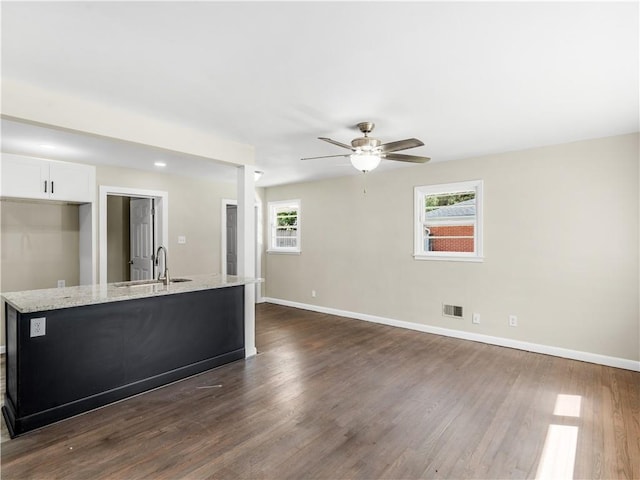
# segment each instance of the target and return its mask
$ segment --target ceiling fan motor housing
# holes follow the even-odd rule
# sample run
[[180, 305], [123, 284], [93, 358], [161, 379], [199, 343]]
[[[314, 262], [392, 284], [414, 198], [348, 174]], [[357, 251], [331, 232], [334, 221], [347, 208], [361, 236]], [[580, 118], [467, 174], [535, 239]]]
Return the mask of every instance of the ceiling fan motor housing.
[[381, 145], [381, 141], [377, 139], [368, 136], [375, 127], [375, 124], [372, 122], [361, 122], [357, 124], [358, 129], [365, 135], [363, 137], [354, 139], [351, 143], [353, 149], [358, 153], [363, 152], [370, 153], [377, 149]]
[[369, 137], [362, 137], [354, 139], [351, 143], [352, 147], [356, 150], [367, 151], [371, 151], [375, 149], [381, 145], [381, 141], [375, 138]]

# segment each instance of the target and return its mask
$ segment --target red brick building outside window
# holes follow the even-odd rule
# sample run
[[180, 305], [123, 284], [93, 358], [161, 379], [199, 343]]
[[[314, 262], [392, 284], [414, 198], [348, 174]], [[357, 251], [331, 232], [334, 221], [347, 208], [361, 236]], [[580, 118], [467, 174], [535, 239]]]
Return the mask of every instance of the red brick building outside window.
[[476, 207], [475, 192], [457, 192], [450, 194], [439, 194], [427, 196], [425, 200], [425, 250], [433, 252], [475, 252], [475, 229]]
[[471, 180], [461, 182], [418, 186], [414, 187], [414, 258], [418, 260], [445, 260], [483, 262], [483, 252], [482, 222], [483, 214], [483, 180]]
[[[428, 251], [463, 252], [474, 252], [474, 225], [433, 226], [428, 227], [429, 231], [429, 235], [428, 240], [429, 244]], [[465, 238], [456, 238], [458, 237], [467, 237]]]

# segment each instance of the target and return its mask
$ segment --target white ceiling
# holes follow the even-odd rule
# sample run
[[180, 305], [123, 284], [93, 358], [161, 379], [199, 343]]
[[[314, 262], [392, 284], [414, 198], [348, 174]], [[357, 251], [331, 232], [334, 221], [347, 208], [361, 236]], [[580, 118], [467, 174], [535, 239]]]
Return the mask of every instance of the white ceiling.
[[[434, 162], [638, 131], [639, 14], [637, 1], [620, 3], [428, 2], [66, 2], [2, 2], [2, 77], [114, 105], [255, 146], [257, 168], [266, 172], [258, 185], [265, 186], [357, 173], [340, 158], [300, 162], [301, 157], [344, 153], [337, 147], [315, 139], [322, 135], [347, 143], [359, 134], [354, 125], [363, 120], [376, 122], [375, 136], [386, 142], [415, 136], [427, 145], [403, 153], [430, 156]], [[170, 172], [235, 179], [233, 169], [199, 158], [108, 139], [40, 127], [2, 119], [2, 151], [13, 153], [153, 169], [152, 161], [163, 156]], [[398, 162], [383, 161], [382, 169], [407, 166]], [[56, 150], [43, 151], [42, 144], [56, 144]]]

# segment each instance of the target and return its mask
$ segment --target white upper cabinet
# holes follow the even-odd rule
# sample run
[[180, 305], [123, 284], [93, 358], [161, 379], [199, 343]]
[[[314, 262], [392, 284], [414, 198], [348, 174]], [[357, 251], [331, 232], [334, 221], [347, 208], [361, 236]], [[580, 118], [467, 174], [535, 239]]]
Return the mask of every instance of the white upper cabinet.
[[6, 154], [2, 154], [1, 174], [2, 178], [1, 183], [1, 196], [6, 197], [48, 199], [50, 194], [48, 186], [49, 174], [49, 165], [45, 160], [27, 157], [22, 157]]
[[0, 196], [5, 197], [36, 199], [44, 199], [84, 203], [95, 201], [95, 166], [49, 160], [3, 153], [0, 162]]
[[49, 169], [49, 174], [51, 190], [51, 199], [82, 202], [93, 202], [95, 198], [95, 167], [81, 164], [68, 163], [62, 162], [50, 162]]

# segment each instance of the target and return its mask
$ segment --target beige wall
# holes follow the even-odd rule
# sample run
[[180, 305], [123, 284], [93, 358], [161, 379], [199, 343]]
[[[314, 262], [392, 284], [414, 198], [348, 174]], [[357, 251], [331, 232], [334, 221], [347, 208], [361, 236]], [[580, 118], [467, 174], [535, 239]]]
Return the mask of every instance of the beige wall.
[[65, 280], [67, 286], [79, 285], [79, 225], [78, 206], [52, 203], [11, 201], [6, 199], [0, 201], [2, 211], [1, 222], [2, 260], [2, 285], [5, 292], [31, 289], [56, 288], [58, 280]]
[[[174, 277], [178, 276], [208, 273], [219, 273], [221, 269], [221, 215], [223, 199], [236, 199], [237, 185], [182, 176], [171, 175], [114, 167], [98, 166], [96, 175], [98, 187], [105, 186], [142, 189], [147, 190], [167, 191], [169, 202], [169, 240], [168, 244], [170, 273]], [[262, 203], [265, 193], [263, 188], [256, 188], [256, 200]], [[187, 239], [187, 244], [177, 244], [178, 235], [184, 235]], [[262, 272], [266, 267], [266, 260], [263, 254], [262, 261]]]
[[[96, 175], [98, 186], [110, 186], [164, 191], [168, 192], [169, 216], [169, 240], [166, 246], [168, 248], [170, 273], [174, 276], [220, 272], [221, 202], [223, 198], [236, 199], [236, 185], [192, 178], [114, 167], [98, 166]], [[186, 236], [187, 244], [178, 244], [178, 235]]]
[[[0, 220], [1, 254], [0, 271], [2, 291], [6, 292], [57, 287], [57, 280], [65, 280], [67, 286], [79, 285], [79, 218], [78, 205], [68, 205], [51, 202], [32, 202], [8, 200], [0, 200]], [[0, 343], [4, 346], [4, 308], [1, 325]]]
[[[302, 200], [302, 255], [267, 254], [266, 295], [270, 297], [416, 323], [633, 360], [640, 360], [639, 293], [639, 179], [638, 134], [634, 134], [449, 162], [434, 163], [368, 174], [366, 196], [361, 175], [265, 189], [267, 202], [297, 198]], [[413, 260], [413, 186], [484, 179], [484, 263]], [[454, 319], [441, 316], [442, 302], [464, 306], [465, 318]], [[519, 327], [508, 327], [508, 314], [518, 315]], [[471, 312], [481, 313], [481, 325], [471, 325]], [[317, 291], [317, 298], [311, 298], [311, 289]]]

